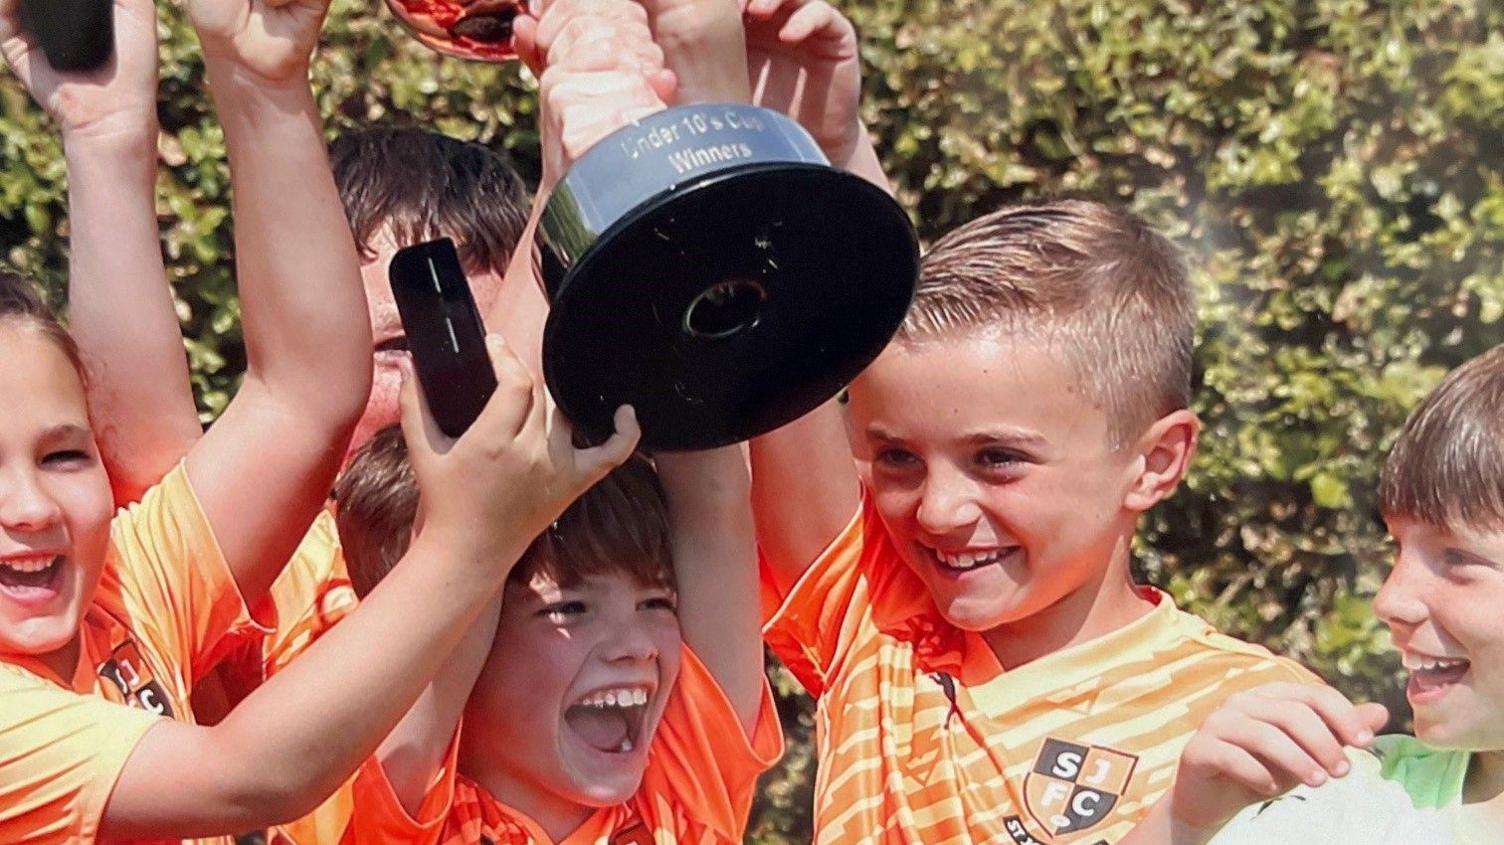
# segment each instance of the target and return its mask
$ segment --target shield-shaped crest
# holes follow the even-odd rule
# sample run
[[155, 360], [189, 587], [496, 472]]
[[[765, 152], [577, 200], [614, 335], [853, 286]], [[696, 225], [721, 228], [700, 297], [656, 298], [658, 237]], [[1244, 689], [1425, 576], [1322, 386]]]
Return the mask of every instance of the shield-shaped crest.
[[[119, 694], [118, 701], [127, 705], [169, 717], [174, 717], [174, 712], [165, 690], [154, 678], [149, 665], [142, 656], [135, 642], [127, 640], [114, 648], [109, 659], [98, 667], [97, 673], [114, 684]], [[114, 698], [113, 694], [105, 697]]]
[[1034, 821], [1055, 837], [1088, 830], [1107, 820], [1129, 783], [1138, 760], [1135, 755], [1103, 747], [1046, 738], [1024, 785], [1026, 809]]

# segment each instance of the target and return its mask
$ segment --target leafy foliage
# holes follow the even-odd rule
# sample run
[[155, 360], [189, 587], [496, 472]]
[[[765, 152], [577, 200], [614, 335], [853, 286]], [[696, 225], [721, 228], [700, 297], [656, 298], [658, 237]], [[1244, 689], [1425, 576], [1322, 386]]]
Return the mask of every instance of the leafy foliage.
[[[1374, 498], [1379, 461], [1410, 407], [1453, 365], [1504, 339], [1504, 10], [1480, 0], [1250, 0], [1238, 3], [1197, 0], [843, 0], [862, 32], [868, 74], [866, 114], [902, 198], [928, 238], [1002, 203], [1044, 195], [1080, 193], [1127, 202], [1182, 244], [1194, 260], [1203, 314], [1196, 406], [1207, 426], [1193, 474], [1177, 497], [1145, 521], [1139, 547], [1143, 574], [1224, 630], [1299, 658], [1350, 694], [1404, 709], [1395, 658], [1369, 606], [1390, 555]], [[173, 5], [164, 3], [160, 223], [205, 420], [222, 409], [243, 364], [233, 286], [224, 144], [207, 98], [193, 36]], [[338, 0], [314, 77], [332, 131], [377, 122], [420, 123], [509, 152], [527, 174], [537, 173], [536, 101], [517, 70], [441, 60], [406, 37], [369, 3]], [[58, 141], [12, 81], [0, 84], [0, 229], [10, 263], [61, 290], [66, 251], [64, 171]], [[785, 673], [773, 671], [793, 750], [764, 786], [749, 841], [808, 842], [811, 710]]]

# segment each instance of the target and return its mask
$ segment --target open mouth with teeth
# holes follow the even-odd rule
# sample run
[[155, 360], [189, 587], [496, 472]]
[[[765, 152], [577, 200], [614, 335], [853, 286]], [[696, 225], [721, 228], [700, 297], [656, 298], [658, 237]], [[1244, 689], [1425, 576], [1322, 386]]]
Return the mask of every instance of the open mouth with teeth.
[[610, 754], [626, 754], [642, 746], [648, 704], [651, 699], [651, 691], [644, 687], [623, 687], [597, 691], [586, 696], [565, 710], [564, 720], [571, 730], [587, 745], [599, 752]]
[[957, 572], [963, 572], [1005, 562], [1019, 547], [1017, 547], [950, 552], [938, 549], [930, 550], [942, 569]]
[[59, 555], [7, 559], [0, 562], [0, 590], [14, 599], [25, 601], [42, 601], [54, 595], [58, 588], [63, 567], [63, 557]]
[[1406, 653], [1402, 656], [1404, 668], [1410, 673], [1409, 694], [1423, 696], [1433, 693], [1439, 693], [1456, 684], [1461, 682], [1470, 670], [1470, 661], [1459, 658], [1442, 658]]

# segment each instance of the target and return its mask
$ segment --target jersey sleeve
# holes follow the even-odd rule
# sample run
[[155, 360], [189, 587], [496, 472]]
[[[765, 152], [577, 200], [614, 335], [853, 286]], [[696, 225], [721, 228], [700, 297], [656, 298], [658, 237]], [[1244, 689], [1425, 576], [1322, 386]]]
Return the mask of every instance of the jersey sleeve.
[[867, 595], [862, 560], [882, 527], [869, 503], [864, 499], [861, 509], [841, 533], [812, 564], [791, 589], [763, 626], [764, 639], [774, 653], [809, 692], [817, 698], [822, 694], [845, 648], [855, 636]]
[[212, 667], [217, 645], [225, 635], [244, 626], [257, 626], [269, 632], [268, 619], [253, 617], [238, 588], [189, 481], [185, 467], [181, 463], [137, 503], [121, 511], [111, 525], [113, 574], [120, 580], [120, 592], [133, 629], [150, 640], [165, 655], [176, 657], [186, 689]]
[[783, 737], [771, 689], [764, 680], [757, 724], [749, 737], [729, 700], [699, 658], [687, 646], [683, 647], [679, 679], [669, 699], [651, 747], [643, 784], [634, 800], [644, 818], [661, 820], [666, 813], [684, 814], [730, 841], [741, 842], [760, 775], [776, 763], [783, 753]]
[[350, 816], [341, 845], [384, 845], [389, 842], [407, 845], [438, 845], [445, 840], [445, 833], [455, 806], [460, 729], [455, 731], [443, 764], [423, 798], [416, 816], [409, 814], [396, 795], [378, 758], [374, 755], [368, 758], [357, 773], [350, 788]]
[[103, 810], [126, 761], [142, 737], [161, 716], [89, 695], [75, 693], [8, 666], [0, 666], [0, 747], [0, 841], [12, 845], [59, 845], [95, 841]]
[[276, 628], [264, 641], [263, 655], [265, 676], [270, 677], [280, 671], [356, 607], [357, 599], [348, 575], [332, 514], [326, 510], [318, 516], [292, 559], [270, 588], [270, 600], [275, 607]]

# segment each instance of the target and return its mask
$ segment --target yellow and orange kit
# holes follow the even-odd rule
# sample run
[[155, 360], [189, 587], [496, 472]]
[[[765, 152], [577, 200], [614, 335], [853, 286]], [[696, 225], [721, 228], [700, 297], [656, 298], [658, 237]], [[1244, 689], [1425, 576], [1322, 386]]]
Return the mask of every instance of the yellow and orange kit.
[[815, 841], [824, 845], [867, 843], [1063, 845], [1111, 843], [1124, 836], [1171, 783], [1181, 749], [1209, 713], [1232, 693], [1275, 681], [1319, 682], [1300, 665], [1220, 634], [1200, 618], [1177, 610], [1168, 595], [1146, 588], [1156, 606], [1149, 614], [1114, 632], [1005, 672], [981, 636], [952, 627], [940, 617], [921, 581], [903, 563], [870, 502], [786, 596], [764, 629], [767, 642], [818, 701], [816, 724], [819, 762], [815, 800]]

